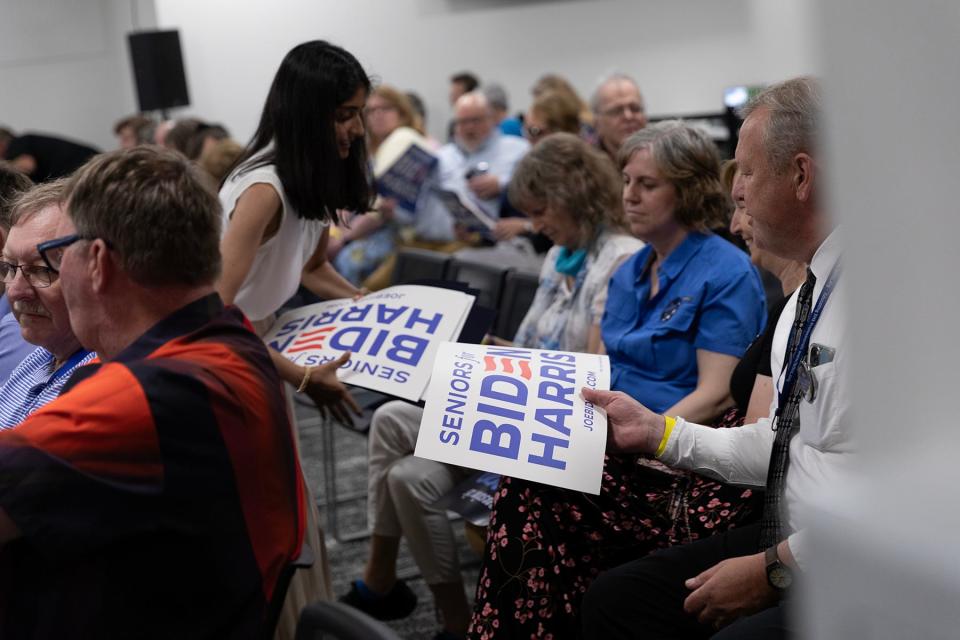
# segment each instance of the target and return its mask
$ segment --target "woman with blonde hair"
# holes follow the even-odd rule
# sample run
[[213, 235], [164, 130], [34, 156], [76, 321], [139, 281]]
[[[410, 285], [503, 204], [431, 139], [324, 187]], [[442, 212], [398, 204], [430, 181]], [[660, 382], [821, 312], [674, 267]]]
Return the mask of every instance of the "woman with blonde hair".
[[[372, 211], [360, 213], [344, 213], [342, 222], [335, 230], [328, 248], [328, 256], [340, 274], [356, 285], [364, 284], [373, 289], [380, 288], [378, 284], [364, 281], [386, 258], [394, 252], [400, 228], [411, 222], [413, 213], [401, 210], [393, 199], [379, 198]], [[376, 167], [378, 155], [389, 138], [395, 134], [409, 137], [413, 131], [426, 144], [422, 120], [404, 93], [389, 85], [380, 85], [372, 90], [364, 111], [369, 155]]]

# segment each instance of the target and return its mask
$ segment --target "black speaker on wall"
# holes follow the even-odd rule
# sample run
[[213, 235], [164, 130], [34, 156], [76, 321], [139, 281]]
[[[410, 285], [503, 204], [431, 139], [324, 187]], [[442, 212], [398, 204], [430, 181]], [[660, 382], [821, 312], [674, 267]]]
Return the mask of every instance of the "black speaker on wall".
[[178, 30], [165, 31], [145, 31], [128, 34], [128, 39], [132, 66], [137, 87], [138, 99], [140, 111], [162, 110], [189, 105], [189, 101]]

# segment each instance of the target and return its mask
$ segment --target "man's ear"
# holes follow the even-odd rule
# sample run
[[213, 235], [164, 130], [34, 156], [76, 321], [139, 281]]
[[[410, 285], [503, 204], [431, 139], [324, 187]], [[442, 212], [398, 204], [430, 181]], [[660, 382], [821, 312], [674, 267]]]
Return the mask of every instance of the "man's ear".
[[105, 242], [101, 239], [96, 239], [92, 241], [89, 253], [89, 270], [90, 286], [95, 293], [103, 293], [112, 278], [115, 267], [111, 253]]
[[798, 200], [805, 203], [809, 203], [812, 199], [816, 174], [816, 165], [812, 157], [805, 153], [799, 153], [793, 158], [794, 183], [796, 196]]

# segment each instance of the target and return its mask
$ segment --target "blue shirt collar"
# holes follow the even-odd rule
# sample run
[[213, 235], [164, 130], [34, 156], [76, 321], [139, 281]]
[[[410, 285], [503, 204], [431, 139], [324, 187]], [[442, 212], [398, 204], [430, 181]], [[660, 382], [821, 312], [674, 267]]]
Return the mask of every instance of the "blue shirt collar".
[[[659, 267], [658, 276], [662, 283], [670, 282], [682, 272], [688, 263], [699, 251], [709, 236], [706, 232], [695, 231], [689, 231], [685, 239], [676, 247]], [[638, 262], [636, 279], [638, 281], [645, 276], [646, 265], [649, 260], [645, 259]], [[655, 249], [648, 244], [645, 258], [649, 258]]]

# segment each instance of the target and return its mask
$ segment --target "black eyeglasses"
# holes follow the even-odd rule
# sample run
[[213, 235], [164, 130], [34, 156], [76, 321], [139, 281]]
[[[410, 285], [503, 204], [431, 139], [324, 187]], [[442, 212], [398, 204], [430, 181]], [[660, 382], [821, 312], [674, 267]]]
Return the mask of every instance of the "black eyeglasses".
[[625, 114], [634, 115], [638, 115], [644, 113], [644, 106], [638, 103], [630, 103], [612, 107], [600, 111], [600, 115], [612, 118], [621, 116]]
[[86, 239], [78, 234], [72, 234], [44, 242], [37, 245], [37, 249], [41, 257], [49, 269], [54, 273], [59, 273], [63, 254], [65, 249], [79, 240]]
[[56, 279], [56, 271], [46, 266], [38, 265], [20, 265], [9, 263], [4, 261], [0, 261], [0, 281], [7, 284], [13, 283], [16, 278], [16, 272], [18, 268], [24, 277], [30, 285], [36, 288], [45, 288], [50, 286]]
[[551, 133], [549, 129], [545, 127], [529, 126], [525, 126], [523, 127], [526, 137], [530, 140], [535, 141]]

